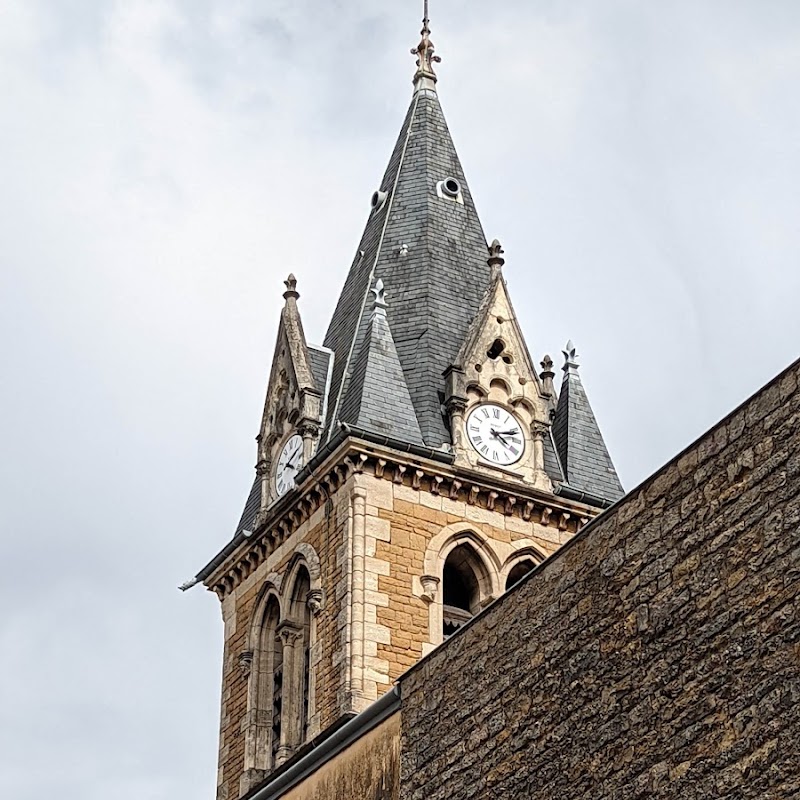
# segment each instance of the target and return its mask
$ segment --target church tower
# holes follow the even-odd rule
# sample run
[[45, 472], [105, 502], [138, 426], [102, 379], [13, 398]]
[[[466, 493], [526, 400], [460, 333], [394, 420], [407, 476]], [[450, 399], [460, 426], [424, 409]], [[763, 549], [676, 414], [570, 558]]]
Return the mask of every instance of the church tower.
[[217, 798], [227, 800], [248, 795], [279, 767], [300, 757], [338, 727], [381, 697], [401, 674], [575, 534], [586, 523], [623, 494], [580, 379], [575, 348], [567, 344], [560, 391], [556, 389], [553, 361], [546, 355], [537, 369], [517, 318], [504, 275], [501, 244], [487, 241], [440, 105], [426, 3], [411, 102], [385, 173], [371, 199], [369, 217], [321, 347], [306, 342], [301, 319], [297, 278], [289, 275], [257, 441], [256, 475], [234, 536], [195, 578], [217, 594], [222, 604], [225, 640]]

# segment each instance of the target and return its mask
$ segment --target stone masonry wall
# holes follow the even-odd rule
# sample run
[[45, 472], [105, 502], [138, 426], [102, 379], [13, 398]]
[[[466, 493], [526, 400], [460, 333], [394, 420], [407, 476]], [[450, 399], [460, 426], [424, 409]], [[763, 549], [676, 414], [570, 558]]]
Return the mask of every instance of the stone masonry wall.
[[589, 527], [524, 581], [402, 678], [401, 800], [604, 798], [751, 798], [781, 800], [800, 796], [800, 396], [797, 363]]
[[241, 782], [245, 772], [245, 719], [248, 709], [248, 677], [239, 667], [239, 655], [249, 647], [248, 636], [253, 620], [258, 598], [266, 581], [275, 575], [285, 579], [286, 570], [299, 545], [306, 543], [313, 547], [320, 559], [320, 580], [325, 599], [325, 608], [315, 619], [312, 673], [313, 715], [310, 720], [310, 734], [314, 735], [338, 719], [337, 693], [342, 677], [342, 667], [335, 647], [330, 644], [339, 640], [337, 624], [342, 615], [342, 599], [336, 590], [343, 582], [340, 560], [335, 556], [344, 538], [348, 512], [347, 496], [337, 498], [327, 508], [323, 507], [245, 580], [223, 601], [222, 610], [225, 626], [217, 799], [222, 800], [237, 798], [248, 787]]

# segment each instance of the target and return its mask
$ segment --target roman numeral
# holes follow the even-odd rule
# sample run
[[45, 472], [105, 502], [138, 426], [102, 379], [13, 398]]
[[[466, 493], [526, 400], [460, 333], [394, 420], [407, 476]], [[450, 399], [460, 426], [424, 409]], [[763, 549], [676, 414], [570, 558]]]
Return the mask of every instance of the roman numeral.
[[489, 410], [484, 407], [485, 408], [481, 409], [485, 419], [488, 419], [489, 417]]
[[489, 451], [489, 449], [488, 445], [485, 445], [485, 444], [480, 448], [482, 453], [485, 455], [487, 455]]
[[500, 415], [500, 410], [496, 408], [493, 408], [492, 410], [493, 416], [497, 419], [499, 419]]
[[475, 444], [480, 445], [483, 441], [482, 437], [476, 435], [475, 437], [474, 435], [474, 440]]

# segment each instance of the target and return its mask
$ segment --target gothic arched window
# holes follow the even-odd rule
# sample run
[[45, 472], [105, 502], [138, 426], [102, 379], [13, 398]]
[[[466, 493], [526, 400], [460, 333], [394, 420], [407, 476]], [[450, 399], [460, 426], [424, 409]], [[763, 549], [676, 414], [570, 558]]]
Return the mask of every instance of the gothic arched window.
[[468, 543], [462, 543], [453, 549], [448, 555], [444, 564], [442, 579], [442, 599], [443, 607], [442, 628], [443, 638], [447, 638], [481, 609], [481, 581], [485, 576], [486, 569], [476, 552]]
[[295, 661], [296, 695], [292, 702], [293, 715], [296, 726], [294, 747], [300, 746], [307, 738], [309, 714], [310, 660], [310, 637], [311, 617], [308, 601], [311, 588], [310, 576], [304, 565], [298, 568], [293, 589], [290, 614], [292, 621], [297, 627], [298, 634], [293, 650], [293, 657]]
[[246, 760], [251, 768], [261, 771], [267, 771], [277, 766], [277, 753], [281, 743], [283, 719], [283, 645], [278, 634], [280, 623], [280, 605], [275, 595], [268, 594], [256, 631], [252, 656], [253, 660], [248, 720], [253, 744], [252, 751]]
[[536, 567], [536, 562], [529, 558], [527, 558], [515, 564], [510, 571], [507, 578], [505, 588], [506, 591]]

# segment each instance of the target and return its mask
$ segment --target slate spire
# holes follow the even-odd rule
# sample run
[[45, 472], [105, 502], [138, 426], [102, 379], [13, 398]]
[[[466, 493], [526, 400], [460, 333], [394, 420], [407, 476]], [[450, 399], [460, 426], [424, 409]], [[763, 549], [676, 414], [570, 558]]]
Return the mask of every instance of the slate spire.
[[385, 435], [413, 444], [423, 445], [422, 437], [387, 319], [384, 282], [379, 278], [371, 291], [374, 295], [374, 304], [368, 328], [353, 365], [352, 382], [360, 387], [358, 392], [349, 393], [341, 415], [359, 428]]
[[619, 499], [624, 492], [600, 431], [579, 375], [576, 348], [570, 339], [564, 350], [565, 362], [563, 368], [564, 374], [553, 425], [553, 433], [558, 454], [569, 486], [594, 497], [612, 501]]
[[332, 436], [340, 422], [355, 424], [352, 413], [360, 404], [358, 396], [363, 389], [354, 368], [370, 324], [369, 291], [379, 275], [392, 290], [392, 301], [385, 311], [411, 402], [408, 429], [419, 428], [425, 445], [436, 448], [450, 443], [450, 433], [442, 410], [443, 372], [454, 359], [489, 283], [490, 271], [486, 263], [486, 239], [435, 89], [434, 56], [426, 6], [420, 43], [414, 51], [418, 61], [412, 100], [384, 175], [372, 198], [372, 209], [323, 343], [335, 353], [327, 409], [327, 437]]

